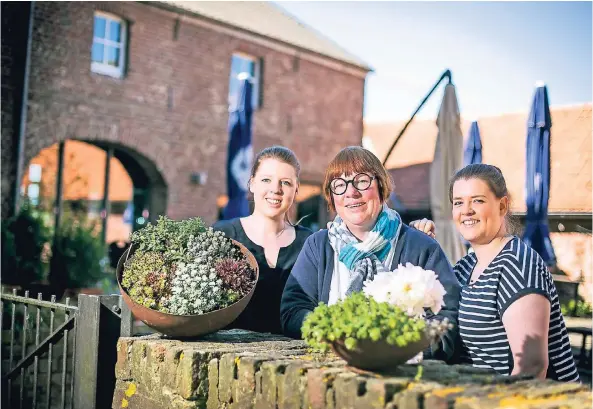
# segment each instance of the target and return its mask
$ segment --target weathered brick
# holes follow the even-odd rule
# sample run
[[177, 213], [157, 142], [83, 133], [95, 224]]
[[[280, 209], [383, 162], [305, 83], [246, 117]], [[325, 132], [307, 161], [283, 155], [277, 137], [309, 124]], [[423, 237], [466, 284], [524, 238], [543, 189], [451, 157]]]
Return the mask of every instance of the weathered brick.
[[130, 396], [127, 385], [124, 389], [116, 385], [112, 406], [113, 409], [119, 409], [123, 408], [132, 409], [158, 409], [163, 407], [163, 403], [141, 393], [135, 393]]
[[210, 361], [208, 365], [208, 388], [207, 409], [217, 409], [220, 405], [218, 389], [219, 381], [219, 359], [215, 358]]
[[[307, 380], [308, 398], [311, 409], [321, 409], [334, 406], [333, 401], [333, 384], [335, 379], [338, 374], [344, 371], [344, 369], [332, 367], [331, 368], [323, 367], [311, 369], [307, 372]], [[328, 394], [331, 395], [331, 402], [327, 400], [329, 398]]]
[[307, 361], [295, 360], [287, 364], [284, 374], [279, 383], [277, 402], [278, 402], [278, 409], [299, 409], [302, 407], [308, 407], [307, 386], [307, 381], [306, 374], [309, 368], [314, 367], [314, 363]]
[[353, 409], [359, 386], [362, 381], [357, 375], [349, 372], [345, 372], [338, 375], [335, 380], [333, 385], [336, 408]]
[[262, 357], [252, 356], [246, 356], [242, 354], [236, 357], [237, 379], [233, 381], [232, 395], [233, 401], [230, 407], [232, 409], [249, 409], [253, 407], [255, 396], [256, 373], [260, 370], [261, 364], [267, 359]]
[[407, 388], [394, 396], [393, 403], [396, 408], [401, 409], [420, 409], [425, 408], [424, 403], [424, 398], [425, 394], [436, 388], [443, 386], [434, 382], [424, 382], [422, 383], [410, 383]]
[[355, 408], [370, 408], [383, 409], [393, 398], [393, 396], [403, 390], [410, 383], [406, 380], [397, 380], [371, 379], [366, 380], [364, 387], [364, 393], [360, 394], [356, 400]]
[[218, 399], [221, 404], [230, 404], [232, 397], [232, 389], [234, 382], [238, 377], [236, 359], [238, 359], [235, 354], [226, 354], [219, 360], [218, 371], [219, 376], [218, 387]]
[[177, 387], [178, 381], [178, 367], [183, 355], [183, 351], [182, 348], [170, 347], [165, 356], [165, 360], [161, 367], [161, 371], [160, 378], [162, 381], [162, 385], [174, 391]]
[[284, 376], [287, 365], [291, 362], [282, 360], [275, 361], [263, 362], [258, 373], [259, 377], [256, 378], [256, 384], [255, 407], [259, 409], [276, 409], [278, 406], [278, 392]]
[[133, 342], [133, 338], [119, 338], [117, 345], [117, 360], [115, 370], [117, 379], [126, 380], [130, 379], [131, 373], [129, 355], [131, 352]]
[[[530, 379], [523, 377], [493, 377], [491, 373], [463, 366], [449, 366], [439, 361], [426, 361], [422, 363], [423, 375], [417, 378], [418, 366], [402, 365], [389, 374], [368, 373], [361, 375], [353, 372], [333, 355], [319, 356], [306, 355], [303, 343], [269, 335], [244, 332], [222, 331], [195, 342], [180, 342], [161, 339], [157, 336], [124, 339], [120, 344], [131, 344], [131, 354], [118, 354], [118, 358], [128, 360], [129, 364], [118, 362], [118, 367], [130, 368], [129, 372], [119, 371], [112, 408], [120, 408], [124, 397], [131, 408], [151, 408], [302, 409], [306, 408], [317, 409], [380, 408], [391, 409], [495, 409], [504, 408], [529, 409], [588, 408], [591, 404], [591, 392], [588, 386]], [[160, 368], [159, 376], [146, 378], [146, 370], [154, 372], [156, 367]]]

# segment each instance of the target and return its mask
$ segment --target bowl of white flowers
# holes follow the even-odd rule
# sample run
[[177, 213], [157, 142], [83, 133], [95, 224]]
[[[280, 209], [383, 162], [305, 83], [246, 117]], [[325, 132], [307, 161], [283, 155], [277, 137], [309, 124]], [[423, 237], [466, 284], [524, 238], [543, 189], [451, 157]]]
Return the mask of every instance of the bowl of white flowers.
[[448, 320], [426, 319], [426, 309], [437, 315], [444, 303], [445, 290], [434, 272], [408, 263], [404, 266], [400, 264], [396, 270], [377, 274], [373, 280], [365, 282], [362, 292], [355, 293], [330, 306], [321, 303], [306, 319], [302, 327], [303, 337], [308, 345], [315, 350], [326, 351], [331, 349], [353, 368], [373, 371], [390, 370], [403, 363], [417, 363], [421, 361], [423, 352], [427, 347], [436, 342], [452, 327]]
[[131, 235], [131, 245], [121, 257], [116, 270], [117, 279], [122, 296], [134, 316], [156, 331], [171, 337], [196, 337], [217, 331], [227, 326], [235, 320], [247, 306], [254, 292], [259, 272], [255, 258], [243, 245], [205, 226], [201, 219], [195, 218], [177, 221], [161, 216], [155, 225], [150, 224]]

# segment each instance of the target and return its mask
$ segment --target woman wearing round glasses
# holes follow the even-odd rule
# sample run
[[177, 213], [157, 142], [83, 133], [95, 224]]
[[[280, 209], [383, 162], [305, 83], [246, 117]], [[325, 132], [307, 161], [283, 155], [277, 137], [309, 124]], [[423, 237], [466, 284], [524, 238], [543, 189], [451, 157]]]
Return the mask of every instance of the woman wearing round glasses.
[[306, 316], [321, 302], [331, 305], [351, 294], [362, 290], [363, 282], [374, 277], [378, 272], [395, 269], [398, 264], [410, 263], [435, 272], [446, 290], [445, 306], [435, 318], [447, 317], [456, 327], [443, 340], [441, 347], [432, 354], [428, 351], [428, 356], [437, 359], [450, 360], [453, 355], [457, 334], [456, 325], [460, 286], [444, 253], [436, 241], [424, 234], [405, 225], [397, 212], [389, 208], [385, 203], [392, 189], [392, 179], [375, 155], [361, 147], [347, 147], [339, 152], [327, 168], [324, 183], [324, 194], [331, 210], [337, 213], [336, 218], [324, 229], [312, 234], [305, 242], [285, 286], [281, 302], [281, 319], [284, 333], [294, 338], [300, 338], [302, 324]]

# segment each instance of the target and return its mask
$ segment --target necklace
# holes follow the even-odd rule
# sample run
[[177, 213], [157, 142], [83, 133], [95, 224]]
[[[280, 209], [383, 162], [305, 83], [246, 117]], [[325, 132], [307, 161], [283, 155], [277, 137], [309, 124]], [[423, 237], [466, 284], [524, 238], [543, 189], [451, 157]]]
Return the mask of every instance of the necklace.
[[279, 238], [284, 232], [286, 228], [286, 223], [284, 223], [284, 226], [280, 232], [276, 234], [276, 238]]

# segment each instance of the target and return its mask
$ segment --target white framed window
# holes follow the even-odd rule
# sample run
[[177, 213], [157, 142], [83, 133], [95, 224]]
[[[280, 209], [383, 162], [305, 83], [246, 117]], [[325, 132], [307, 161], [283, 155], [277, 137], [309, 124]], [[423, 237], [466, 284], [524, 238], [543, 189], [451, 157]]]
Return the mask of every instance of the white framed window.
[[122, 19], [114, 15], [97, 11], [94, 15], [94, 22], [93, 41], [91, 55], [91, 71], [100, 74], [111, 76], [117, 78], [122, 78], [124, 74], [126, 47], [126, 22]]
[[252, 108], [255, 109], [259, 108], [260, 102], [261, 67], [260, 61], [258, 58], [242, 53], [233, 53], [231, 60], [231, 70], [229, 84], [229, 94], [228, 99], [230, 107], [234, 106], [239, 96], [238, 95], [242, 78], [246, 75], [250, 77], [253, 85], [252, 92]]

